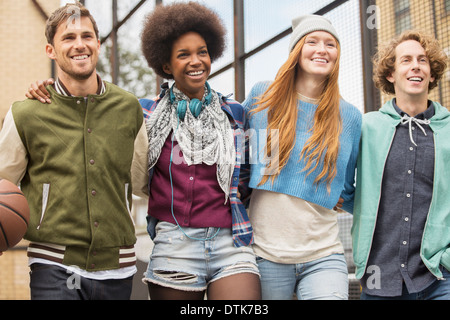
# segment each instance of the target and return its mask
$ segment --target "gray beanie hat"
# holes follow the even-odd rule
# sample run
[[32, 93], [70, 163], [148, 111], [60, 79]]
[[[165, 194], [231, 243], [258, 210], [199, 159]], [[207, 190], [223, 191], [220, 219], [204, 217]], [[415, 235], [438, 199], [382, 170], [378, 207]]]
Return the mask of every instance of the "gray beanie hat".
[[293, 31], [291, 37], [289, 47], [289, 52], [291, 52], [300, 39], [304, 36], [312, 32], [317, 31], [325, 31], [329, 33], [335, 37], [339, 43], [339, 38], [337, 33], [330, 21], [326, 18], [322, 16], [318, 15], [303, 15], [292, 20], [292, 27]]

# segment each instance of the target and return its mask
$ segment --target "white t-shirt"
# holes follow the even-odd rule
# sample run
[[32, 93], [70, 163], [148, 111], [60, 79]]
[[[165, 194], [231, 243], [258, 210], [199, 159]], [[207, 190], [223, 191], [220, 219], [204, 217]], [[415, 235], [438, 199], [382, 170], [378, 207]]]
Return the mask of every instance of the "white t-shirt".
[[339, 238], [338, 216], [337, 212], [289, 195], [269, 191], [253, 189], [249, 210], [249, 215], [254, 231], [254, 243], [253, 248], [256, 255], [276, 263], [292, 264], [309, 262], [336, 253], [345, 253]]

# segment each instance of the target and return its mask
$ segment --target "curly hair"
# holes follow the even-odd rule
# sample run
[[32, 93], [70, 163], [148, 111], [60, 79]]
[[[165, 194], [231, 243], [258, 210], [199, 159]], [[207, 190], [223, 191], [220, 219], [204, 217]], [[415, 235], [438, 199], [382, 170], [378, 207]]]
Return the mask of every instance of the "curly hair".
[[194, 2], [176, 3], [169, 5], [158, 5], [153, 12], [147, 15], [144, 21], [144, 26], [141, 37], [141, 47], [144, 55], [150, 67], [161, 77], [167, 79], [173, 79], [173, 76], [164, 72], [163, 66], [170, 61], [174, 41], [184, 34], [191, 31], [196, 32], [202, 36], [206, 42], [210, 58], [212, 62], [221, 57], [225, 49], [225, 39], [226, 31], [221, 20], [216, 13], [202, 5]]
[[420, 43], [424, 50], [430, 62], [431, 76], [435, 78], [435, 81], [429, 83], [429, 91], [435, 88], [442, 77], [447, 67], [448, 61], [448, 57], [442, 49], [439, 41], [421, 31], [415, 30], [407, 30], [382, 47], [375, 56], [373, 60], [374, 66], [374, 72], [373, 79], [377, 88], [388, 94], [395, 94], [394, 85], [385, 78], [390, 76], [395, 69], [395, 48], [401, 43], [408, 40], [414, 40]]

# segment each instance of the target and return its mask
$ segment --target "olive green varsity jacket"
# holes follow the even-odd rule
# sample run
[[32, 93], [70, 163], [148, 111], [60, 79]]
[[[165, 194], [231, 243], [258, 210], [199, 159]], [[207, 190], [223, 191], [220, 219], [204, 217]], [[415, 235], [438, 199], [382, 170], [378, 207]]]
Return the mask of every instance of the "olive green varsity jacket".
[[52, 87], [48, 87], [52, 101], [50, 105], [42, 104], [36, 100], [28, 100], [14, 103], [11, 110], [16, 129], [26, 151], [27, 166], [21, 181], [21, 187], [30, 205], [31, 217], [26, 237], [31, 243], [28, 253], [30, 257], [43, 258], [70, 266], [74, 265], [88, 271], [110, 270], [135, 264], [134, 245], [136, 240], [134, 226], [130, 212], [132, 199], [130, 170], [133, 159], [135, 140], [143, 125], [143, 113], [138, 101], [133, 95], [107, 82], [105, 93], [98, 95], [90, 95], [86, 98], [59, 95]]

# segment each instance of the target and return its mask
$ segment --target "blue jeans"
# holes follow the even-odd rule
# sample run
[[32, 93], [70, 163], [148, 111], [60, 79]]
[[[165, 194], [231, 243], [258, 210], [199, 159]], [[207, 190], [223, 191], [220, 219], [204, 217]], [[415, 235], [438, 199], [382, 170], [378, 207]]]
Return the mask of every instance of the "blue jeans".
[[363, 292], [361, 295], [361, 300], [450, 300], [450, 272], [444, 268], [442, 268], [443, 278], [446, 280], [436, 280], [429, 286], [425, 289], [419, 292], [415, 293], [409, 293], [405, 285], [403, 285], [402, 295], [394, 297], [388, 297], [369, 295]]
[[269, 261], [259, 257], [258, 256], [257, 261], [261, 276], [262, 296], [262, 300], [292, 300], [294, 292], [299, 300], [348, 300], [348, 272], [345, 257], [341, 254], [334, 254], [329, 256], [305, 263], [293, 264], [282, 264]]

